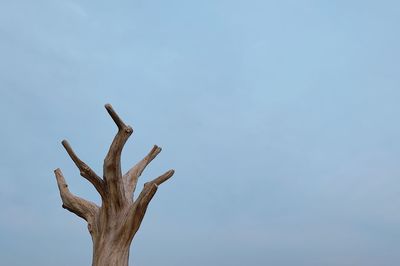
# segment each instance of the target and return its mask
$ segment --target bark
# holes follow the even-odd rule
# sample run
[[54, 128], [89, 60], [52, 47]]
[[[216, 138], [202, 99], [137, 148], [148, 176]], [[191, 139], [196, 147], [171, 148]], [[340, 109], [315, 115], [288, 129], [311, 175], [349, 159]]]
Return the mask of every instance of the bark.
[[81, 176], [88, 180], [96, 189], [101, 197], [102, 203], [100, 207], [94, 203], [76, 196], [69, 191], [68, 186], [60, 169], [55, 169], [55, 174], [62, 201], [62, 207], [74, 213], [87, 221], [93, 244], [93, 266], [128, 266], [130, 245], [142, 222], [148, 206], [159, 186], [174, 174], [174, 170], [170, 170], [151, 181], [146, 183], [136, 200], [133, 196], [139, 177], [150, 162], [161, 152], [161, 148], [156, 146], [140, 161], [129, 170], [126, 174], [122, 175], [121, 166], [121, 154], [124, 145], [133, 131], [131, 127], [125, 124], [116, 113], [110, 104], [106, 104], [105, 108], [118, 127], [118, 131], [104, 160], [103, 169], [103, 178], [101, 178], [85, 163], [77, 156], [67, 141], [63, 139], [62, 144], [80, 172]]

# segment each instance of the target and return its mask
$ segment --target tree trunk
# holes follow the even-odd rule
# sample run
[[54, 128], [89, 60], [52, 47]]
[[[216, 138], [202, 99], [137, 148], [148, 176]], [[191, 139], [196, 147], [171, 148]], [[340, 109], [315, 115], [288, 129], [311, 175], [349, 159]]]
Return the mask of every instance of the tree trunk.
[[114, 246], [112, 242], [105, 242], [99, 243], [94, 245], [93, 250], [93, 259], [92, 266], [104, 266], [111, 265], [124, 266], [128, 266], [129, 254], [129, 245], [125, 245], [124, 247], [118, 247]]
[[147, 166], [160, 152], [161, 148], [155, 146], [145, 157], [129, 170], [126, 174], [122, 175], [120, 161], [123, 146], [132, 133], [132, 128], [124, 124], [124, 123], [108, 103], [105, 107], [119, 129], [104, 160], [103, 171], [103, 178], [99, 177], [90, 167], [78, 158], [66, 140], [61, 142], [71, 158], [79, 169], [82, 176], [92, 183], [101, 196], [102, 202], [101, 208], [94, 203], [76, 196], [71, 193], [60, 169], [55, 170], [56, 178], [64, 208], [74, 213], [88, 222], [88, 227], [93, 243], [93, 266], [128, 266], [130, 244], [135, 234], [139, 228], [149, 204], [159, 185], [166, 181], [174, 174], [174, 170], [170, 170], [152, 181], [146, 183], [138, 197], [134, 199], [133, 195], [139, 177]]

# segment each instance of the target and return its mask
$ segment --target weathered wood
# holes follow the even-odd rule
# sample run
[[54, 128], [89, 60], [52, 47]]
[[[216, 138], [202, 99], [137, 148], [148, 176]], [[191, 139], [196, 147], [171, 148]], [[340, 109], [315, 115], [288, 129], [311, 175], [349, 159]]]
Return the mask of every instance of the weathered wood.
[[89, 166], [79, 159], [66, 140], [62, 141], [63, 146], [80, 171], [81, 175], [93, 185], [101, 196], [102, 203], [101, 207], [91, 202], [76, 196], [71, 193], [60, 169], [54, 170], [63, 205], [61, 206], [87, 221], [93, 244], [93, 257], [92, 266], [128, 266], [129, 251], [132, 240], [142, 222], [148, 206], [159, 186], [174, 174], [174, 170], [170, 170], [146, 184], [135, 201], [133, 195], [139, 178], [146, 167], [161, 151], [160, 147], [156, 146], [140, 161], [123, 176], [121, 172], [121, 154], [125, 143], [133, 131], [131, 127], [126, 125], [117, 114], [109, 103], [105, 107], [118, 127], [118, 131], [104, 160], [103, 169], [103, 178], [99, 177]]

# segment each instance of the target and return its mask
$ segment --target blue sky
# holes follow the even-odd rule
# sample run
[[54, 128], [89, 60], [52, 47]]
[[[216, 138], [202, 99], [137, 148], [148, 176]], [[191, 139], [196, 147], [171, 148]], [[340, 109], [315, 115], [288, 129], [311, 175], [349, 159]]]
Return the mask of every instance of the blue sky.
[[164, 150], [143, 176], [142, 183], [171, 168], [177, 169], [174, 178], [161, 186], [152, 202], [143, 224], [132, 245], [131, 262], [138, 266], [166, 265], [255, 266], [322, 266], [394, 266], [400, 263], [400, 122], [400, 48], [400, 3], [396, 1], [264, 1], [258, 0], [138, 1], [1, 0], [0, 5], [0, 93], [2, 118], [0, 167], [1, 171], [0, 255], [3, 265], [90, 265], [92, 245], [84, 221], [63, 209], [52, 170], [61, 167], [74, 194], [99, 202], [99, 198], [94, 189], [82, 178], [59, 142], [66, 137], [81, 158], [98, 171], [115, 132], [115, 126], [102, 106], [110, 102], [135, 132], [124, 149], [122, 167], [127, 170], [156, 143]]

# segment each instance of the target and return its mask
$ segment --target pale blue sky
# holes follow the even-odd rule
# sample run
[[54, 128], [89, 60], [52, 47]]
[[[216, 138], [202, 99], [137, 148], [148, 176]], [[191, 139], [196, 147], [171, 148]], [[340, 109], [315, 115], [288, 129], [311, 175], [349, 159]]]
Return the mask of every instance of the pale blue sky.
[[123, 152], [123, 168], [127, 169], [158, 143], [164, 150], [143, 176], [142, 181], [151, 179], [171, 167], [177, 169], [174, 178], [160, 187], [131, 249], [131, 261], [137, 266], [245, 266], [355, 266], [397, 266], [400, 262], [400, 1], [317, 1], [207, 0], [199, 1], [165, 0], [141, 1], [0, 0], [0, 94], [2, 118], [0, 167], [1, 171], [0, 252], [1, 263], [8, 266], [33, 265], [49, 266], [91, 265], [91, 240], [84, 221], [62, 208], [53, 172], [56, 167], [62, 168], [73, 193], [95, 201], [99, 199], [94, 190], [80, 175], [59, 142], [66, 137], [78, 154], [98, 172], [116, 128], [102, 106], [109, 101], [135, 132]]

